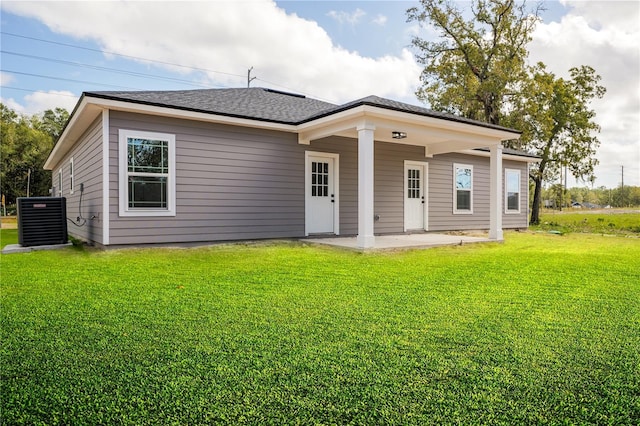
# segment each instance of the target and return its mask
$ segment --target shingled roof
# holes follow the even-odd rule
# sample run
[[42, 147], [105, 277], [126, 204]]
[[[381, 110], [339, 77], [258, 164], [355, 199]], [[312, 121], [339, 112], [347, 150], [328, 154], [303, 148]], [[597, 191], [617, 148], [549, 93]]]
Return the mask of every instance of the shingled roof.
[[230, 89], [208, 89], [169, 91], [111, 91], [87, 92], [83, 95], [99, 98], [123, 101], [147, 105], [173, 108], [182, 110], [285, 124], [297, 125], [361, 106], [366, 105], [418, 115], [458, 122], [484, 127], [518, 133], [515, 130], [432, 110], [422, 107], [375, 96], [369, 96], [341, 105], [337, 105], [295, 94], [264, 88], [234, 88]]
[[211, 89], [168, 91], [118, 91], [88, 92], [84, 95], [106, 99], [126, 101], [140, 104], [173, 108], [190, 111], [220, 115], [239, 118], [245, 118], [284, 124], [297, 124], [311, 117], [336, 108], [336, 105], [294, 94], [263, 88], [233, 88], [231, 89]]

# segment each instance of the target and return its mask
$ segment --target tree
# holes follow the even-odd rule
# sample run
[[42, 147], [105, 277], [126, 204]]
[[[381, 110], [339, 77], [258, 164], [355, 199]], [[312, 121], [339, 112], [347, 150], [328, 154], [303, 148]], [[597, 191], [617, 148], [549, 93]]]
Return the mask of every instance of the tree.
[[2, 131], [0, 149], [1, 164], [0, 173], [0, 191], [5, 197], [7, 204], [14, 204], [17, 197], [27, 196], [27, 186], [29, 186], [29, 196], [48, 196], [51, 185], [51, 172], [43, 169], [44, 162], [53, 148], [54, 140], [61, 133], [64, 123], [68, 116], [66, 109], [46, 110], [41, 119], [39, 115], [28, 116], [20, 115], [5, 105], [0, 103], [0, 124]]
[[69, 118], [69, 112], [63, 108], [58, 107], [53, 110], [47, 110], [42, 114], [42, 118], [38, 124], [38, 129], [50, 135], [54, 142], [59, 138]]
[[528, 53], [526, 46], [539, 19], [541, 4], [528, 11], [524, 0], [518, 4], [513, 0], [472, 0], [469, 15], [450, 0], [420, 0], [420, 6], [407, 10], [408, 20], [431, 25], [441, 34], [439, 41], [428, 41], [415, 36], [412, 44], [419, 50], [418, 59], [425, 67], [421, 76], [422, 86], [416, 93], [418, 98], [428, 102], [431, 108], [494, 124], [500, 124], [523, 130], [521, 140], [505, 142], [507, 147], [530, 151], [540, 156], [542, 161], [532, 169], [531, 177], [534, 182], [534, 202], [530, 223], [538, 223], [542, 181], [555, 177], [561, 166], [567, 166], [575, 177], [593, 179], [593, 170], [597, 162], [593, 157], [599, 142], [592, 134], [600, 129], [593, 120], [595, 114], [588, 106], [591, 100], [603, 96], [606, 89], [598, 84], [600, 78], [591, 67], [571, 68], [569, 80], [558, 79], [541, 64], [531, 67], [526, 64]]
[[552, 180], [562, 167], [567, 167], [575, 177], [590, 180], [598, 162], [594, 156], [600, 141], [593, 135], [601, 129], [593, 120], [595, 113], [589, 106], [592, 99], [603, 97], [606, 89], [599, 84], [601, 77], [589, 66], [570, 68], [570, 79], [557, 78], [553, 73], [547, 71], [544, 65], [540, 63], [531, 69], [532, 75], [523, 87], [525, 94], [515, 106], [509, 120], [509, 124], [522, 130], [521, 143], [529, 150], [541, 157], [541, 161], [533, 166], [529, 174], [535, 185], [530, 223], [535, 224], [539, 223], [539, 213], [543, 180]]
[[420, 7], [410, 8], [407, 12], [409, 22], [416, 21], [423, 25], [430, 24], [440, 33], [440, 41], [429, 41], [415, 36], [411, 42], [419, 51], [417, 58], [425, 67], [420, 78], [423, 86], [416, 92], [418, 98], [429, 103], [431, 108], [494, 124], [499, 124], [511, 97], [519, 95], [521, 82], [527, 79], [525, 63], [528, 53], [526, 46], [531, 39], [531, 34], [539, 18], [540, 4], [532, 11], [527, 10], [525, 2], [517, 3], [512, 0], [475, 0], [471, 2], [472, 19], [465, 20], [465, 11], [457, 8], [459, 4], [448, 0], [420, 0]]

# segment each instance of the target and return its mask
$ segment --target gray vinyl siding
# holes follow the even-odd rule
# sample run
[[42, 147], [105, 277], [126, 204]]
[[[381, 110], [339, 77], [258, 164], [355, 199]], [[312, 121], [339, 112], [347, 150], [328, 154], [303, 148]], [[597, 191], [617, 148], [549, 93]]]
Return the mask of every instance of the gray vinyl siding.
[[[174, 243], [299, 237], [304, 236], [304, 152], [307, 147], [298, 144], [295, 134], [184, 120], [113, 111], [110, 113], [109, 148], [110, 180], [110, 244]], [[176, 135], [176, 217], [120, 217], [118, 191], [118, 129], [168, 133]]]
[[[435, 156], [429, 160], [429, 231], [488, 229], [490, 206], [489, 202], [490, 162], [488, 157], [459, 154], [446, 154]], [[500, 195], [503, 228], [527, 228], [527, 222], [528, 190], [526, 190], [528, 176], [527, 171], [527, 163], [504, 160], [502, 173], [503, 185]], [[473, 165], [473, 214], [453, 214], [453, 167], [453, 163]], [[521, 169], [521, 214], [508, 214], [504, 213], [504, 168]]]
[[[489, 228], [489, 157], [460, 154], [448, 154], [425, 158], [423, 147], [380, 142], [375, 142], [374, 163], [374, 212], [379, 218], [374, 224], [374, 233], [379, 234], [404, 233], [404, 160], [420, 161], [428, 163], [428, 231], [473, 230]], [[340, 235], [356, 235], [358, 231], [358, 199], [357, 140], [339, 137], [330, 137], [317, 141], [313, 141], [308, 149], [312, 151], [335, 153], [340, 155], [339, 165], [340, 183]], [[453, 215], [453, 163], [473, 165], [473, 215]], [[504, 187], [504, 168], [517, 169], [521, 170], [521, 214], [503, 214], [503, 228], [527, 228], [528, 188], [527, 162], [503, 160], [503, 189]], [[504, 189], [500, 196], [504, 204]]]
[[[62, 194], [66, 199], [68, 234], [81, 240], [103, 244], [102, 189], [102, 120], [100, 116], [88, 128], [62, 160], [52, 171], [53, 186], [58, 187], [58, 172], [62, 168], [63, 182]], [[74, 164], [74, 193], [70, 194], [70, 177], [69, 164], [72, 157]], [[84, 184], [84, 190], [82, 194], [82, 205], [80, 210], [80, 184]], [[78, 223], [77, 219], [80, 215], [82, 219]]]
[[[335, 136], [313, 141], [308, 145], [298, 145], [296, 134], [122, 112], [111, 111], [109, 127], [109, 181], [110, 241], [112, 245], [198, 242], [303, 237], [305, 230], [305, 206], [304, 169], [305, 150], [339, 154], [339, 231], [341, 235], [356, 235], [358, 230], [358, 193], [357, 140]], [[489, 157], [447, 153], [425, 159], [423, 147], [375, 142], [375, 178], [374, 209], [379, 218], [375, 223], [375, 234], [403, 233], [404, 229], [404, 160], [428, 162], [428, 231], [489, 229]], [[119, 129], [167, 133], [176, 135], [176, 217], [119, 217], [118, 175]], [[453, 163], [473, 164], [473, 215], [453, 215]], [[527, 163], [504, 160], [503, 168], [521, 169], [521, 214], [503, 214], [503, 228], [522, 228], [527, 226]], [[500, 198], [504, 203], [504, 190]]]

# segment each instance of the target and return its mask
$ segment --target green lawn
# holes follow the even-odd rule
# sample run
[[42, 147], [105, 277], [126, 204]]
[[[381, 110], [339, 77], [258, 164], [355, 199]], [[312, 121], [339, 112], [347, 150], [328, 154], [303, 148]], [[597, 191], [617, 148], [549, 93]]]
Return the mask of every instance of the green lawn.
[[[483, 244], [389, 253], [364, 254], [297, 243], [246, 244], [189, 249], [134, 249], [102, 252], [76, 249], [1, 256], [0, 413], [3, 424], [545, 424], [637, 424], [640, 420], [640, 239], [577, 234], [561, 235], [507, 232], [505, 244]], [[2, 230], [2, 245], [15, 241], [15, 230]]]
[[637, 209], [625, 211], [610, 211], [604, 209], [595, 211], [587, 210], [569, 210], [560, 212], [554, 211], [545, 211], [541, 216], [540, 224], [536, 229], [557, 231], [565, 233], [570, 232], [592, 233], [614, 235], [631, 235], [640, 236], [640, 214]]

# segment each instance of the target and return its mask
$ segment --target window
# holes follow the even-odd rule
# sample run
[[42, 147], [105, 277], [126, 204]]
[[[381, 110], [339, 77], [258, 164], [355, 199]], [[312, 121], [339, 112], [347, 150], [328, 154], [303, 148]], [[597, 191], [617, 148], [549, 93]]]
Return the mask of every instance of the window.
[[69, 165], [69, 174], [70, 190], [70, 194], [73, 194], [74, 192], [74, 163], [73, 156], [70, 160]]
[[119, 133], [120, 193], [120, 216], [175, 216], [175, 135], [125, 130], [121, 129]]
[[454, 164], [454, 180], [453, 209], [453, 214], [469, 214], [473, 213], [473, 166], [458, 164]]
[[520, 213], [520, 170], [510, 169], [505, 169], [505, 213]]
[[329, 162], [318, 162], [312, 161], [312, 172], [311, 176], [312, 178], [311, 195], [314, 197], [329, 197]]
[[56, 196], [61, 197], [62, 197], [63, 192], [62, 188], [63, 182], [63, 172], [61, 167], [60, 170], [58, 172], [58, 177], [57, 192]]

